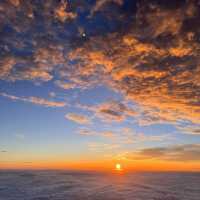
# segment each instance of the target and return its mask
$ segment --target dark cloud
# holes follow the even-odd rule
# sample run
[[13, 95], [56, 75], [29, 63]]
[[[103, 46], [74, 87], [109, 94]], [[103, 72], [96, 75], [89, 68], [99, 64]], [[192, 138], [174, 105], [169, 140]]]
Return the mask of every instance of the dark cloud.
[[81, 105], [76, 105], [80, 108], [94, 113], [96, 117], [100, 118], [101, 119], [105, 122], [109, 122], [115, 121], [119, 122], [124, 120], [128, 118], [129, 117], [135, 117], [137, 114], [137, 112], [130, 106], [125, 102], [123, 103], [118, 101], [112, 100], [93, 106]]
[[128, 153], [127, 158], [128, 159], [136, 160], [150, 159], [166, 160], [175, 161], [200, 161], [200, 145], [198, 144], [190, 144], [188, 145], [182, 145], [167, 147], [159, 147], [143, 149], [137, 152], [132, 153]]

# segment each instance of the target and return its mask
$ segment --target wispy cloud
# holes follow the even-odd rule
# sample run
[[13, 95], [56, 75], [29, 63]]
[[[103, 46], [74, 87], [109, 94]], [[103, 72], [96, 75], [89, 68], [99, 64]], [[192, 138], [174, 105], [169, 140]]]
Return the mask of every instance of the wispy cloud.
[[104, 151], [112, 151], [120, 148], [120, 145], [119, 144], [115, 144], [101, 143], [89, 143], [88, 146], [89, 150], [101, 152]]
[[105, 130], [101, 131], [97, 131], [86, 128], [80, 128], [77, 133], [83, 136], [88, 137], [95, 136], [107, 139], [107, 141], [113, 142], [113, 143], [122, 145], [123, 144], [132, 144], [148, 142], [157, 142], [161, 143], [169, 141], [175, 138], [172, 135], [168, 134], [150, 135], [142, 133], [138, 133], [133, 130], [129, 128], [121, 128], [117, 131], [114, 131], [110, 129]]
[[69, 113], [65, 115], [65, 118], [72, 121], [77, 123], [80, 124], [87, 124], [91, 123], [91, 121], [87, 116], [74, 113]]
[[0, 150], [0, 153], [7, 153], [7, 151], [5, 150]]
[[12, 95], [5, 93], [0, 93], [0, 95], [14, 101], [19, 101], [28, 102], [34, 104], [43, 106], [48, 107], [62, 107], [66, 106], [66, 103], [65, 102], [61, 102], [51, 101], [38, 97], [32, 97], [34, 96], [28, 97], [20, 97]]
[[194, 135], [200, 135], [200, 125], [198, 124], [192, 124], [188, 125], [180, 126], [182, 125], [178, 126], [176, 126], [179, 131], [185, 134]]

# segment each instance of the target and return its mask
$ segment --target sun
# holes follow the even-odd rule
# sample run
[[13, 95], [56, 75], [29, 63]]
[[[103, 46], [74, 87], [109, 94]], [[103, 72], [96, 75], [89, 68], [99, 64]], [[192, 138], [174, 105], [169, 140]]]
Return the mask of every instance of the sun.
[[117, 163], [115, 166], [115, 167], [117, 171], [121, 171], [122, 167], [121, 169], [121, 164]]

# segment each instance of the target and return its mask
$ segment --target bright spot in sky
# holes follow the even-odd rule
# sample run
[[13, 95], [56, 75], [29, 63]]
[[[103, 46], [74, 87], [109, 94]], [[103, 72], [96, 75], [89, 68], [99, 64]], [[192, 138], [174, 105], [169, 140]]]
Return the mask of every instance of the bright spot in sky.
[[118, 169], [120, 172], [121, 168], [121, 166], [118, 162], [115, 167], [117, 171]]

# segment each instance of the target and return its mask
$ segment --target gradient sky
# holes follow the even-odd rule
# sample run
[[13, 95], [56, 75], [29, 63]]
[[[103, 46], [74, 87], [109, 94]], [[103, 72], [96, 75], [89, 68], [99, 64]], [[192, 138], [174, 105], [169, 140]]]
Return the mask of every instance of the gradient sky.
[[122, 163], [124, 168], [136, 170], [200, 170], [200, 23], [200, 2], [196, 0], [181, 1], [111, 0], [20, 0], [0, 0], [0, 7], [0, 168], [54, 168], [77, 169], [102, 169], [113, 168], [115, 163]]

